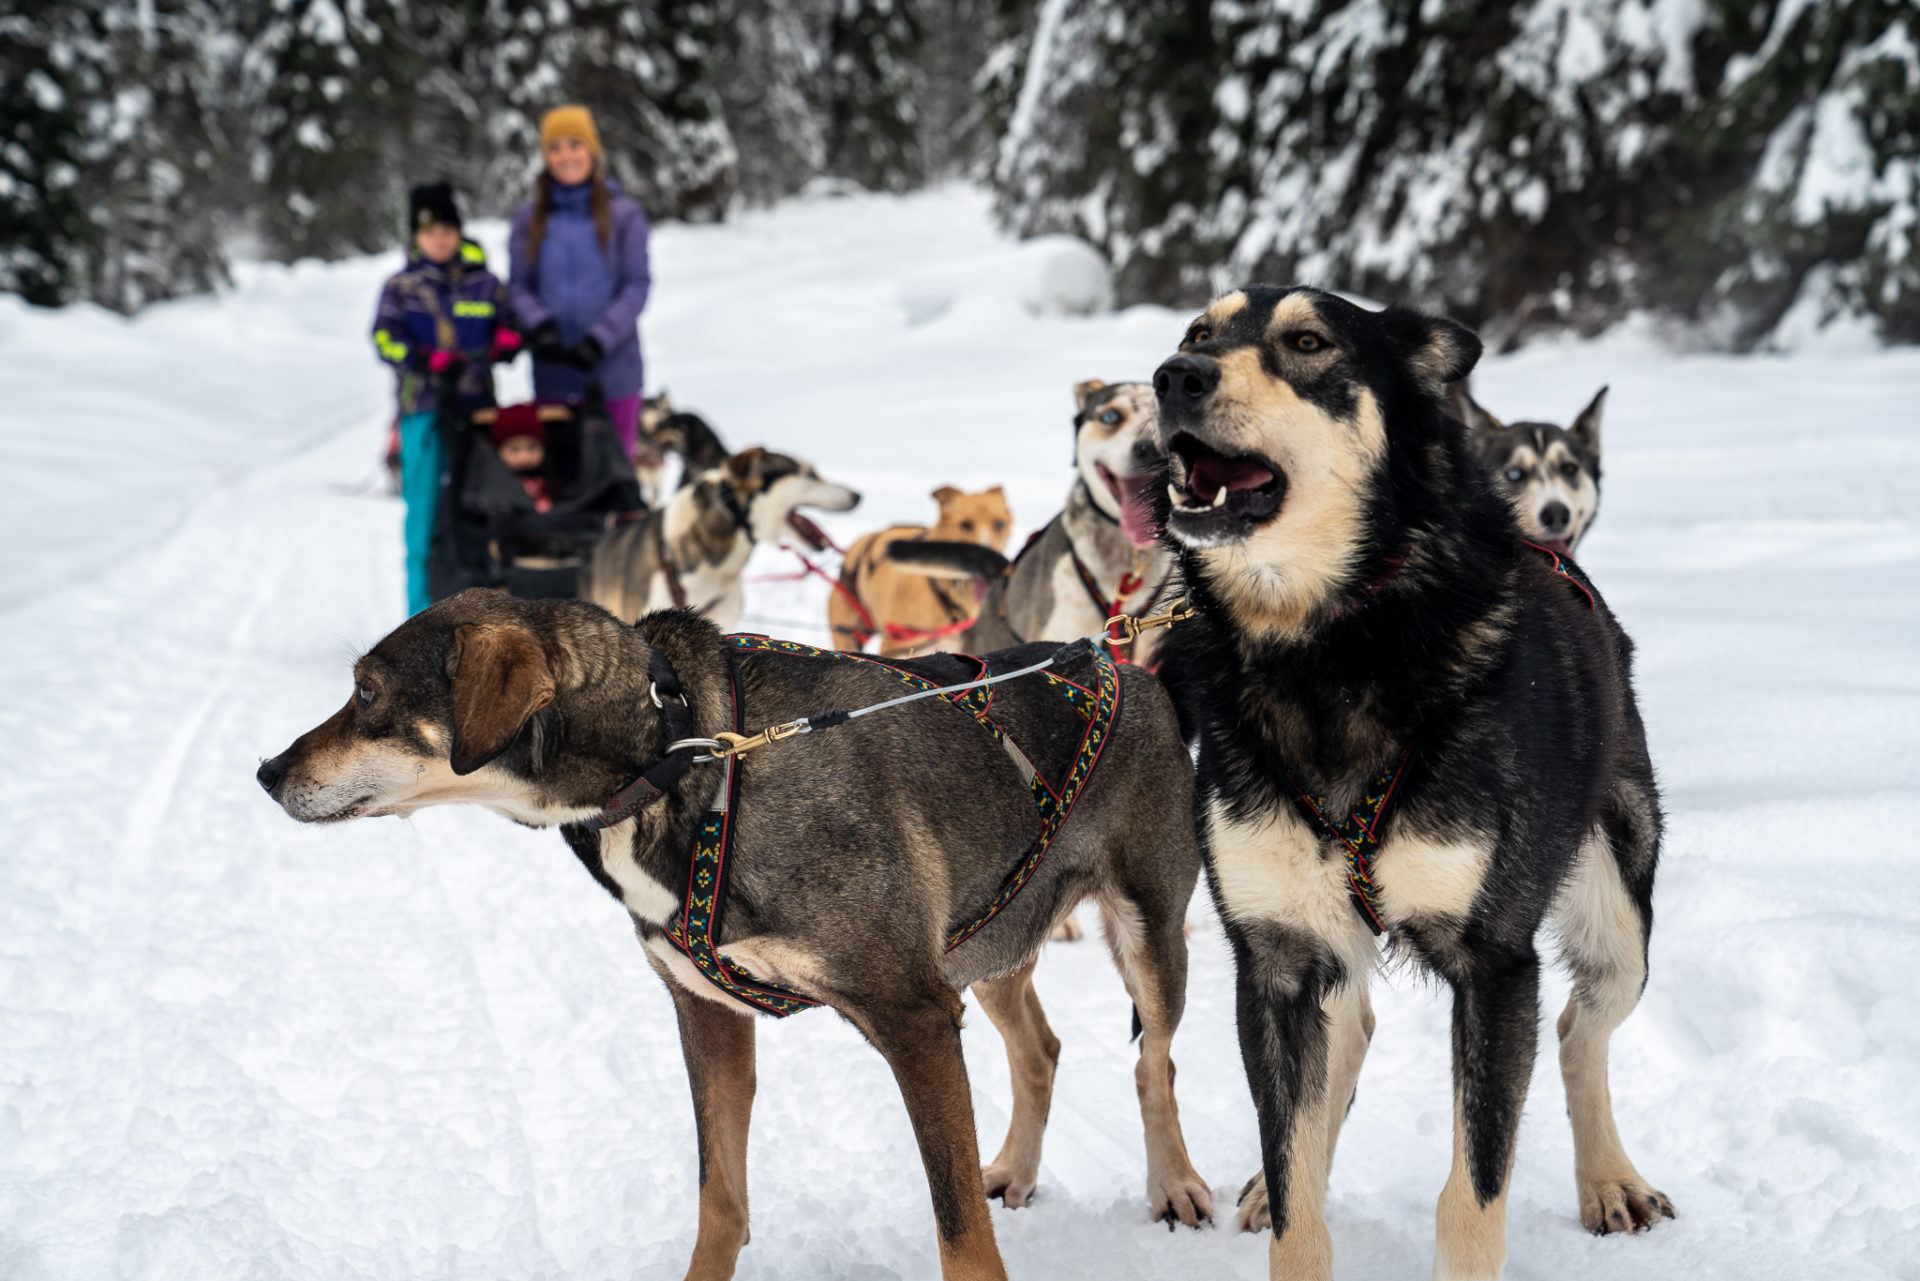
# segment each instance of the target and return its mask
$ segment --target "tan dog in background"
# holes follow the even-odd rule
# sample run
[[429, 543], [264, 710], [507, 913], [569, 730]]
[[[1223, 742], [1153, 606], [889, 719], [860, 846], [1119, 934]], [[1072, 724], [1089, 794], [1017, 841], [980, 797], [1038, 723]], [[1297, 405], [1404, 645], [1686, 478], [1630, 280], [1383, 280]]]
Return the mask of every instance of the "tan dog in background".
[[932, 493], [940, 512], [934, 527], [896, 526], [863, 536], [851, 545], [844, 560], [839, 586], [828, 599], [829, 622], [837, 648], [859, 650], [877, 633], [882, 656], [897, 656], [955, 648], [946, 642], [979, 612], [979, 594], [971, 583], [926, 574], [886, 559], [887, 546], [902, 539], [976, 543], [1001, 553], [1010, 537], [1011, 513], [1000, 485], [973, 495], [945, 485]]

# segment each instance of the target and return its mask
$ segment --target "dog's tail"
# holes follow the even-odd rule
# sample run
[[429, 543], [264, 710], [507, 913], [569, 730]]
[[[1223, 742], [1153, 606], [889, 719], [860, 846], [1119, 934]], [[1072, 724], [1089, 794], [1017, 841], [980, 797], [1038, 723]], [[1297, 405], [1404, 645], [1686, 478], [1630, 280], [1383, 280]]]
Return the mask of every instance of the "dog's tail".
[[942, 578], [991, 580], [1005, 573], [1009, 565], [1007, 558], [999, 552], [979, 544], [955, 541], [896, 539], [884, 548], [884, 555], [892, 563], [907, 571]]

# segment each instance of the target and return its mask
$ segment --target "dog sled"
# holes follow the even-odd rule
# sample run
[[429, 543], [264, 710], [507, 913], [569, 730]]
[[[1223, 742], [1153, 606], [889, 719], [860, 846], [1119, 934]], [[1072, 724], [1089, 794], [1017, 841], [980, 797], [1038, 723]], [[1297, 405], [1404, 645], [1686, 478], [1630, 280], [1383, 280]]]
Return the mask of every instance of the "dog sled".
[[440, 425], [449, 460], [430, 553], [429, 590], [436, 601], [471, 587], [497, 587], [524, 598], [577, 596], [580, 568], [594, 545], [615, 525], [647, 513], [633, 463], [626, 457], [596, 388], [581, 405], [539, 405], [538, 416], [546, 437], [543, 472], [552, 504], [544, 512], [498, 455], [488, 436], [501, 410], [443, 411]]

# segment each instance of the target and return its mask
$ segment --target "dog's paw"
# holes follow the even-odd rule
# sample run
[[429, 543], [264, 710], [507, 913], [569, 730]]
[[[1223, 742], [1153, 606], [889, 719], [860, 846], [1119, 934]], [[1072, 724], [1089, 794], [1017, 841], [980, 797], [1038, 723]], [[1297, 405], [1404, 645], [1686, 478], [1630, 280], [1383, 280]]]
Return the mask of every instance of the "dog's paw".
[[1203, 1221], [1210, 1223], [1215, 1215], [1211, 1189], [1192, 1170], [1149, 1187], [1149, 1198], [1155, 1222], [1165, 1222], [1171, 1232], [1176, 1222], [1197, 1229]]
[[1070, 913], [1059, 922], [1050, 937], [1051, 941], [1073, 942], [1079, 940], [1082, 936], [1082, 932], [1075, 915]]
[[1243, 1232], [1256, 1232], [1269, 1230], [1271, 1226], [1268, 1195], [1264, 1171], [1258, 1171], [1243, 1187], [1239, 1196], [1236, 1219], [1239, 1230]]
[[1009, 1165], [1005, 1166], [996, 1163], [982, 1168], [983, 1187], [987, 1199], [1000, 1198], [1008, 1209], [1023, 1208], [1029, 1204], [1037, 1187], [1037, 1176], [1033, 1172], [1018, 1170]]
[[1581, 1218], [1584, 1228], [1597, 1235], [1625, 1232], [1638, 1233], [1651, 1227], [1662, 1218], [1676, 1218], [1676, 1212], [1670, 1200], [1634, 1175], [1621, 1178], [1604, 1178], [1587, 1183], [1581, 1190]]

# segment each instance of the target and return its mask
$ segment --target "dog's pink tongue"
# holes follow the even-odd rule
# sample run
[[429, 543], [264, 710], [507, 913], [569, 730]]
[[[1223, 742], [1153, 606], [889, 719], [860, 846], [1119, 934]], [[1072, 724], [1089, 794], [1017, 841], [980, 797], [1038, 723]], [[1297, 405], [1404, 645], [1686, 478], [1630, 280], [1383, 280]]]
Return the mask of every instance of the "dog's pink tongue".
[[1115, 479], [1120, 505], [1120, 525], [1122, 533], [1137, 550], [1150, 547], [1157, 541], [1158, 527], [1152, 517], [1146, 498], [1146, 490], [1152, 479], [1152, 474], [1139, 474]]
[[1203, 501], [1211, 501], [1221, 489], [1231, 492], [1259, 488], [1274, 479], [1271, 469], [1251, 459], [1230, 459], [1217, 455], [1209, 455], [1196, 461], [1191, 468], [1187, 486], [1188, 490]]

